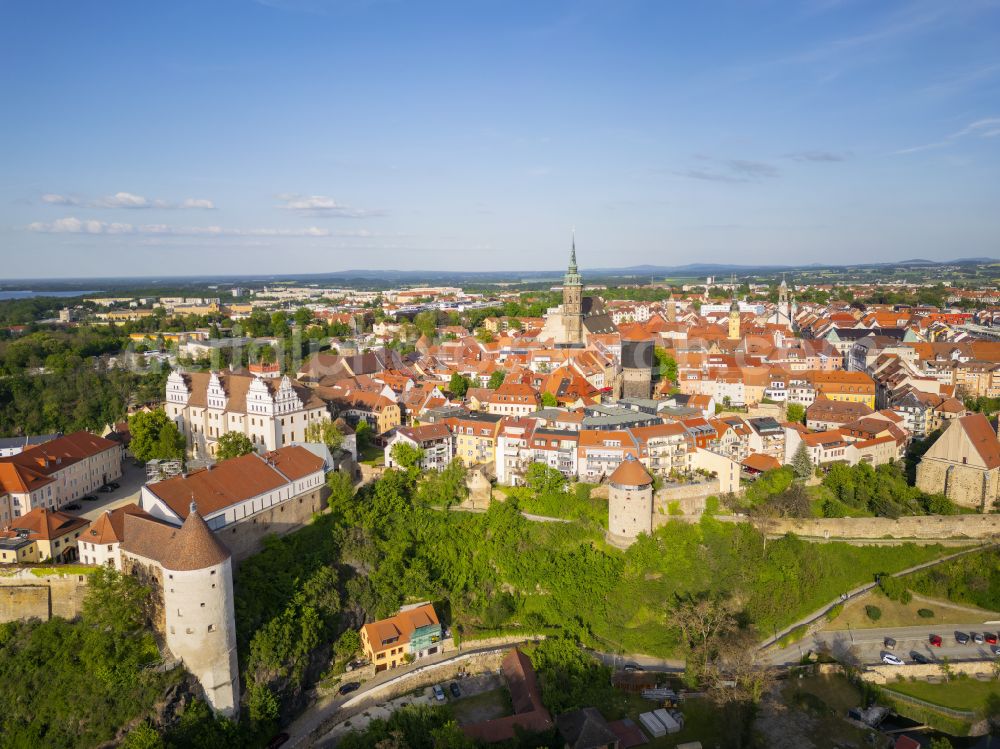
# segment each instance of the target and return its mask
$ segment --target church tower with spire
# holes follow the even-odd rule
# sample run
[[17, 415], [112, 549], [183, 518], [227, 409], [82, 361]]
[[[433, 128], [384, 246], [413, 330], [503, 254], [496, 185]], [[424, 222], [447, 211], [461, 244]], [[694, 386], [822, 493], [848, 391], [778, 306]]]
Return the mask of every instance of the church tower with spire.
[[582, 295], [583, 287], [582, 278], [578, 271], [575, 249], [575, 233], [574, 233], [571, 246], [571, 256], [567, 272], [564, 277], [562, 315], [565, 328], [565, 342], [570, 345], [583, 345], [583, 322]]
[[778, 298], [778, 308], [781, 314], [789, 321], [791, 321], [791, 309], [789, 303], [787, 283], [783, 274], [782, 280], [779, 287]]
[[728, 338], [732, 340], [740, 340], [741, 337], [740, 332], [741, 324], [739, 304], [736, 297], [735, 279], [733, 285], [732, 299], [728, 319]]

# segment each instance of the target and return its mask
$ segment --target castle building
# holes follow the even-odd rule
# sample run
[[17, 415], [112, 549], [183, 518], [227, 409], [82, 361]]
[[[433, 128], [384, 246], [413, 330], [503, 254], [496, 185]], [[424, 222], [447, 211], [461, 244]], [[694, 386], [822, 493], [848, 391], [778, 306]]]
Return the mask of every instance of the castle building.
[[632, 544], [641, 533], [652, 534], [653, 508], [653, 478], [639, 460], [629, 454], [618, 466], [609, 478], [609, 510], [608, 541], [617, 546], [626, 547]]
[[169, 649], [200, 682], [209, 705], [218, 713], [231, 718], [238, 712], [239, 690], [231, 552], [209, 529], [193, 501], [183, 525], [178, 528], [140, 514], [124, 514], [120, 555], [122, 571], [135, 576], [153, 589], [153, 599], [163, 604], [156, 607], [154, 624]]
[[329, 420], [329, 411], [320, 397], [306, 386], [286, 376], [278, 377], [264, 365], [256, 372], [171, 372], [166, 383], [166, 414], [175, 421], [187, 440], [188, 448], [195, 457], [214, 456], [218, 438], [228, 432], [237, 432], [248, 436], [260, 452], [271, 451], [297, 441], [304, 441], [306, 428], [311, 424]]

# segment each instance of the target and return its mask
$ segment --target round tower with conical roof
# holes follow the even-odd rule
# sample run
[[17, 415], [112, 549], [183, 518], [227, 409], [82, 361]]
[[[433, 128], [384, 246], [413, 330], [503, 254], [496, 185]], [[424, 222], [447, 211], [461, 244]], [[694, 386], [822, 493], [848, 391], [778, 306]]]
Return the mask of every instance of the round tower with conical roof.
[[612, 544], [622, 547], [630, 546], [641, 533], [651, 534], [652, 530], [653, 514], [653, 478], [642, 464], [632, 456], [628, 456], [619, 465], [609, 478], [609, 514], [608, 539]]
[[198, 512], [196, 503], [192, 501], [187, 518], [164, 550], [159, 560], [162, 570], [166, 633], [166, 642], [171, 651], [200, 682], [210, 705], [217, 713], [232, 717], [238, 712], [239, 686], [231, 553], [211, 530]]

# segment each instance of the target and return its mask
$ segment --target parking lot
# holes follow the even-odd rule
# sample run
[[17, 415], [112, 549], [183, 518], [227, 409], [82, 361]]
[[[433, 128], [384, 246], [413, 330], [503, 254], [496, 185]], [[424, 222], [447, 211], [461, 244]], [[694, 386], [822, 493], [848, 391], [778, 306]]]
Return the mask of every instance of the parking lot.
[[94, 501], [75, 500], [81, 505], [80, 510], [62, 510], [69, 514], [91, 520], [96, 520], [104, 511], [115, 509], [133, 502], [139, 504], [141, 488], [145, 482], [146, 478], [145, 468], [136, 466], [132, 460], [126, 459], [123, 469], [123, 476], [116, 480], [121, 488], [109, 493], [97, 491], [91, 495], [98, 498]]

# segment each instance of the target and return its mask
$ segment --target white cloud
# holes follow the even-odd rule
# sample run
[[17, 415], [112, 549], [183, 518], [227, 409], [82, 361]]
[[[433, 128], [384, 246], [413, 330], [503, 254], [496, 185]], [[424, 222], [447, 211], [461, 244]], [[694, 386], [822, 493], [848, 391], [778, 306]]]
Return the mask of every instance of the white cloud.
[[276, 196], [282, 203], [279, 207], [292, 211], [304, 216], [351, 218], [359, 218], [383, 215], [382, 211], [355, 208], [341, 204], [331, 197], [316, 195], [306, 196], [293, 193], [284, 193]]
[[79, 201], [77, 198], [65, 195], [52, 193], [42, 194], [40, 199], [44, 203], [52, 205], [78, 205]]
[[208, 199], [187, 198], [181, 203], [180, 207], [186, 209], [200, 209], [211, 210], [215, 209], [214, 202]]
[[329, 237], [334, 235], [327, 229], [312, 227], [287, 229], [283, 228], [255, 228], [245, 229], [214, 226], [200, 226], [180, 227], [164, 224], [148, 224], [136, 225], [125, 223], [113, 223], [96, 220], [83, 220], [73, 217], [68, 217], [49, 222], [35, 222], [25, 227], [28, 231], [42, 233], [88, 234], [93, 235], [126, 234], [162, 236], [273, 237]]
[[91, 202], [91, 207], [142, 209], [153, 207], [153, 203], [144, 197], [126, 192], [118, 192], [113, 195], [103, 197]]
[[163, 199], [149, 199], [143, 196], [123, 191], [111, 195], [105, 196], [82, 203], [79, 198], [55, 193], [42, 194], [41, 201], [46, 204], [53, 205], [75, 206], [82, 205], [89, 208], [118, 209], [190, 209], [211, 210], [216, 208], [212, 200], [201, 198], [186, 198], [179, 203]]

